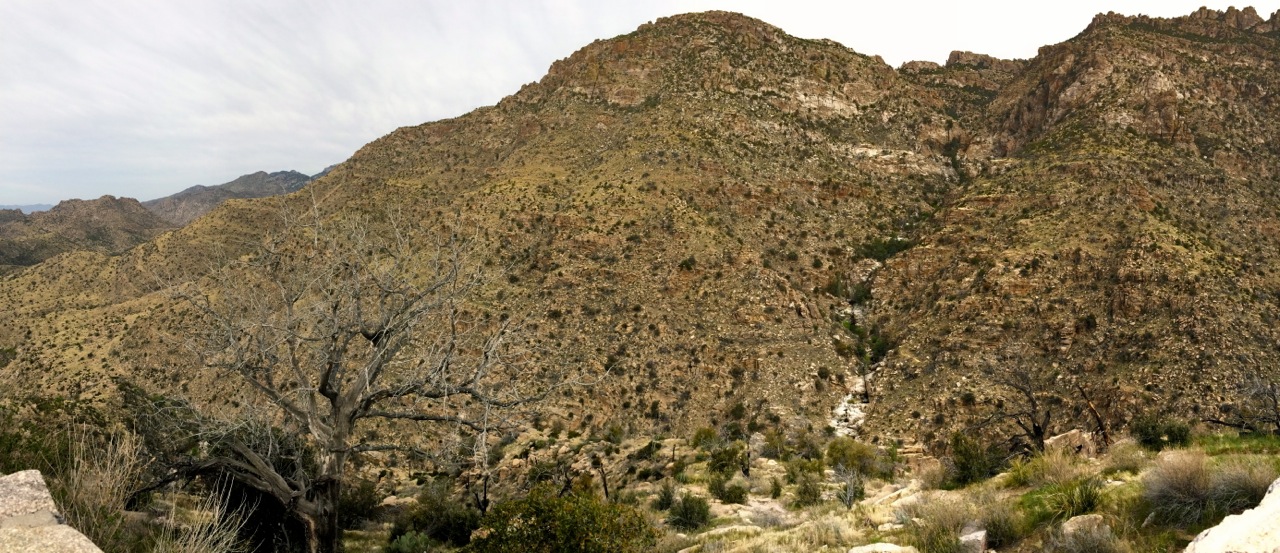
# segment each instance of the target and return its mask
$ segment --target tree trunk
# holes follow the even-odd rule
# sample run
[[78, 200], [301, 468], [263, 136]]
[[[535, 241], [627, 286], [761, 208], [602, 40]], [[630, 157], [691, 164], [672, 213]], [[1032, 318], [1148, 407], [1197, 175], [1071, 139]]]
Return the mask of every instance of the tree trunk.
[[307, 529], [307, 552], [312, 553], [338, 553], [342, 552], [341, 531], [338, 521], [338, 500], [340, 495], [341, 483], [339, 479], [329, 478], [315, 483], [312, 490], [313, 494], [310, 507], [302, 516]]

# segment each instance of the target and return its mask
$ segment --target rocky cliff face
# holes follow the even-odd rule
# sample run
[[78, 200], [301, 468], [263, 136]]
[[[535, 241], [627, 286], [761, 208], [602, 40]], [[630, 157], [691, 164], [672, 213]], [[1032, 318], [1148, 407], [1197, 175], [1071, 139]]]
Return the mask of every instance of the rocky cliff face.
[[694, 425], [819, 424], [866, 370], [876, 369], [864, 432], [869, 438], [933, 438], [982, 417], [1005, 399], [986, 374], [1032, 369], [1053, 376], [1063, 421], [1083, 417], [1080, 396], [1086, 392], [1114, 425], [1147, 408], [1230, 409], [1232, 384], [1241, 373], [1274, 366], [1280, 265], [1278, 182], [1277, 44], [1273, 22], [1244, 11], [1205, 12], [1173, 20], [1101, 16], [1080, 35], [1029, 60], [1001, 60], [959, 51], [943, 66], [913, 62], [897, 70], [831, 42], [797, 39], [763, 22], [723, 12], [675, 16], [585, 47], [500, 104], [453, 119], [399, 129], [368, 145], [309, 186], [307, 197], [231, 202], [185, 227], [114, 259], [84, 253], [31, 268], [0, 282], [0, 293], [15, 310], [0, 316], [0, 344], [19, 350], [7, 371], [52, 391], [92, 398], [111, 393], [105, 375], [120, 375], [234, 402], [219, 385], [174, 368], [192, 364], [179, 339], [188, 320], [155, 285], [154, 272], [196, 278], [213, 258], [232, 257], [271, 227], [279, 211], [316, 201], [336, 217], [357, 217], [389, 206], [444, 233], [463, 231], [476, 239], [475, 256], [500, 272], [474, 302], [476, 312], [521, 318], [537, 364], [569, 364], [612, 376], [586, 394], [565, 398], [559, 417], [586, 428], [610, 422], [640, 430], [681, 432]]

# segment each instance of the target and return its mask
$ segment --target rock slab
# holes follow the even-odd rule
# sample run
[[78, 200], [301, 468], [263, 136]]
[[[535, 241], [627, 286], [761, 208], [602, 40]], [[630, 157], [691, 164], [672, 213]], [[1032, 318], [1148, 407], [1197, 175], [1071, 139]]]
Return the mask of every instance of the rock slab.
[[0, 552], [9, 553], [103, 553], [88, 538], [70, 526], [65, 525], [40, 472], [32, 469], [0, 477]]
[[1185, 553], [1280, 553], [1280, 478], [1271, 484], [1266, 495], [1259, 505], [1240, 514], [1225, 517], [1221, 523], [1200, 533], [1185, 549]]

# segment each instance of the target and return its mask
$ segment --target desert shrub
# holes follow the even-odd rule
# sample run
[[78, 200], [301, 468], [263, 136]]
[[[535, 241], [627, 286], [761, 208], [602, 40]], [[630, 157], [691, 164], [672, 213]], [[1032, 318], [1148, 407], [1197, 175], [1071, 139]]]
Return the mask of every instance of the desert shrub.
[[876, 477], [891, 477], [893, 473], [893, 468], [887, 457], [880, 452], [873, 446], [861, 443], [849, 437], [842, 437], [834, 438], [829, 444], [826, 450], [825, 461], [828, 466], [835, 467], [844, 467], [851, 470], [855, 470], [864, 475]]
[[1190, 443], [1190, 427], [1184, 422], [1152, 414], [1143, 414], [1130, 422], [1129, 432], [1143, 447], [1155, 451], [1159, 451], [1167, 447], [1178, 447], [1185, 446]]
[[705, 450], [709, 449], [719, 441], [718, 435], [715, 429], [708, 427], [701, 427], [696, 430], [689, 441], [689, 445], [693, 447]]
[[845, 469], [841, 468], [836, 470], [836, 475], [840, 488], [836, 494], [837, 499], [848, 509], [865, 497], [864, 478], [862, 474], [855, 470]]
[[1106, 463], [1103, 473], [1107, 475], [1126, 472], [1137, 474], [1147, 465], [1148, 461], [1146, 451], [1134, 440], [1124, 440], [1112, 445], [1106, 457]]
[[1206, 457], [1199, 453], [1183, 453], [1162, 458], [1143, 478], [1143, 496], [1150, 506], [1155, 522], [1180, 526], [1195, 524], [1205, 518], [1210, 506], [1209, 501], [1213, 483]]
[[1008, 484], [1015, 487], [1026, 486], [1037, 487], [1047, 485], [1064, 483], [1073, 479], [1080, 473], [1080, 469], [1077, 457], [1070, 453], [1060, 449], [1051, 449], [1026, 459], [1015, 460], [1010, 466]]
[[995, 446], [985, 446], [977, 440], [961, 432], [957, 432], [952, 435], [950, 442], [950, 456], [944, 460], [948, 472], [945, 487], [962, 487], [988, 478], [1000, 472], [1005, 465], [1005, 455]]
[[382, 499], [377, 492], [375, 483], [368, 480], [358, 479], [342, 488], [339, 499], [338, 508], [339, 525], [345, 529], [355, 528], [366, 521], [373, 519]]
[[817, 504], [821, 501], [822, 490], [820, 482], [818, 477], [810, 473], [805, 473], [798, 477], [793, 505], [798, 508], [801, 508]]
[[1016, 543], [1024, 537], [1027, 530], [1021, 512], [1008, 503], [992, 500], [983, 502], [978, 511], [980, 521], [987, 534], [987, 544], [989, 549], [1002, 549]]
[[664, 511], [670, 509], [676, 500], [675, 486], [669, 481], [664, 481], [662, 485], [659, 487], [657, 495], [651, 504], [652, 508], [656, 510], [660, 510]]
[[1055, 531], [1050, 537], [1046, 550], [1053, 553], [1127, 553], [1131, 550], [1126, 543], [1113, 534], [1109, 527], [1104, 525], [1094, 527], [1082, 528], [1068, 534], [1064, 533], [1060, 530]]
[[770, 490], [769, 494], [772, 499], [776, 499], [780, 498], [783, 490], [782, 484], [776, 477], [772, 477], [770, 483]]
[[438, 481], [426, 485], [417, 498], [417, 504], [403, 513], [394, 521], [389, 540], [394, 542], [403, 535], [414, 533], [428, 537], [439, 542], [460, 546], [466, 545], [470, 540], [471, 533], [480, 525], [480, 513], [456, 500], [450, 496], [448, 482]]
[[141, 440], [131, 433], [118, 433], [102, 436], [91, 434], [85, 426], [71, 433], [69, 444], [71, 464], [65, 472], [50, 479], [50, 490], [57, 504], [62, 510], [68, 524], [84, 533], [90, 540], [107, 550], [127, 550], [126, 543], [133, 538], [126, 532], [124, 513], [126, 502], [139, 487], [145, 466], [141, 457], [142, 447]]
[[1079, 515], [1092, 512], [1100, 506], [1102, 499], [1103, 485], [1101, 480], [1096, 477], [1089, 477], [1051, 486], [1052, 491], [1045, 496], [1045, 506], [1050, 517], [1055, 520], [1063, 521]]
[[604, 502], [593, 496], [571, 494], [563, 497], [557, 496], [550, 487], [540, 486], [533, 489], [526, 497], [500, 503], [486, 514], [470, 545], [471, 550], [480, 553], [516, 551], [533, 552], [575, 552], [580, 553], [601, 552], [649, 552], [657, 541], [657, 533], [641, 512], [630, 506]]
[[910, 519], [906, 528], [910, 542], [923, 553], [960, 553], [964, 551], [959, 541], [961, 531], [971, 518], [971, 512], [967, 505], [954, 501], [933, 501], [913, 506], [908, 513]]
[[710, 506], [706, 499], [686, 493], [672, 505], [665, 523], [675, 528], [687, 531], [695, 530], [707, 525], [710, 521]]
[[[170, 523], [164, 526], [150, 549], [151, 553], [228, 553], [246, 550], [238, 540], [239, 533], [246, 520], [237, 512], [229, 512], [224, 498], [211, 494], [203, 497], [193, 510], [201, 515], [188, 522], [180, 525], [175, 523], [177, 517], [175, 512], [169, 512]], [[171, 503], [176, 506], [176, 496]]]
[[717, 473], [712, 473], [708, 482], [708, 489], [712, 496], [723, 503], [730, 504], [742, 504], [746, 502], [748, 491], [744, 485], [736, 482], [730, 482], [724, 475]]
[[716, 448], [711, 451], [707, 466], [709, 471], [716, 474], [727, 475], [731, 475], [744, 467], [744, 445], [740, 442], [735, 442]]
[[786, 463], [785, 468], [785, 479], [788, 484], [794, 484], [798, 482], [801, 476], [808, 474], [821, 475], [824, 471], [824, 467], [821, 460], [812, 460], [801, 458], [796, 458]]
[[437, 542], [425, 534], [413, 531], [403, 534], [393, 540], [383, 549], [383, 553], [425, 553], [435, 550]]
[[1244, 458], [1225, 461], [1217, 467], [1213, 475], [1209, 499], [1216, 509], [1224, 513], [1236, 513], [1258, 505], [1266, 495], [1269, 487], [1277, 478], [1276, 466], [1270, 462], [1257, 459]]

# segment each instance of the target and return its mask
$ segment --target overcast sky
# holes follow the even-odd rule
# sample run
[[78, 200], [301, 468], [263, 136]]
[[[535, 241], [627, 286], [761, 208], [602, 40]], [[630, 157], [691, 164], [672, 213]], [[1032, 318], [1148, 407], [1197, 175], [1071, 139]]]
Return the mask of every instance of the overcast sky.
[[[94, 198], [106, 194], [152, 200], [196, 184], [221, 184], [245, 173], [293, 169], [310, 174], [345, 159], [362, 145], [399, 127], [457, 116], [516, 92], [522, 84], [538, 80], [552, 63], [593, 40], [627, 33], [646, 21], [673, 14], [719, 8], [743, 12], [803, 38], [831, 38], [863, 54], [880, 55], [893, 67], [915, 58], [943, 62], [951, 50], [969, 50], [1010, 58], [1032, 58], [1040, 45], [1061, 42], [1082, 31], [1096, 12], [1184, 16], [1202, 5], [1224, 10], [1229, 4], [1207, 0], [1017, 1], [769, 1], [647, 0], [643, 2], [588, 0], [363, 0], [359, 1], [169, 0], [0, 0], [0, 204], [54, 203], [66, 198]], [[1280, 0], [1253, 3], [1264, 18], [1280, 8]]]

